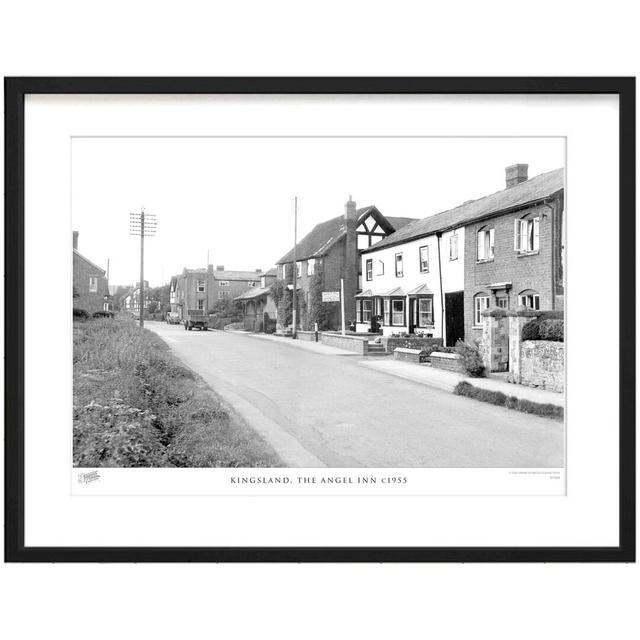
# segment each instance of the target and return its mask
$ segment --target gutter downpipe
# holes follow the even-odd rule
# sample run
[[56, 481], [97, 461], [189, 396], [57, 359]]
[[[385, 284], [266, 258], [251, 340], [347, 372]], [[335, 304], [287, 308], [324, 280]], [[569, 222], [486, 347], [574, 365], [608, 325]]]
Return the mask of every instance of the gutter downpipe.
[[440, 243], [442, 232], [439, 232], [436, 234], [437, 238], [438, 256], [439, 278], [439, 282], [441, 309], [441, 332], [443, 340], [443, 347], [446, 340], [446, 333], [444, 321], [444, 301], [443, 296], [441, 256]]

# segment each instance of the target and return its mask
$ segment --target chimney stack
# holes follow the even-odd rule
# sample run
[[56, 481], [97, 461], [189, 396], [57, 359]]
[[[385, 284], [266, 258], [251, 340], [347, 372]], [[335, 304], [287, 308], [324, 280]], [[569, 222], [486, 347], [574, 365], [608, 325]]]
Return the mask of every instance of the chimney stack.
[[348, 201], [345, 205], [345, 220], [351, 220], [356, 221], [356, 203], [352, 199], [351, 194]]
[[216, 271], [224, 271], [224, 265], [217, 265], [216, 267]]
[[211, 275], [212, 273], [213, 275], [213, 264], [208, 264], [207, 267], [207, 273]]
[[73, 231], [73, 248], [74, 250], [78, 250], [78, 240], [79, 232], [77, 231]]
[[517, 164], [506, 167], [505, 171], [506, 183], [506, 187], [509, 188], [528, 180], [528, 164]]

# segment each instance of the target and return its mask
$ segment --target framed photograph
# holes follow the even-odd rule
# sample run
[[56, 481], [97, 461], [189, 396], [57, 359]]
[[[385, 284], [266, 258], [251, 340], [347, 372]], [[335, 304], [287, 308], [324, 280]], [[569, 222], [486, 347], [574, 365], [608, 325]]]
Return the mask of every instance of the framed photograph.
[[6, 78], [5, 83], [6, 561], [255, 562], [633, 562], [635, 554], [635, 78]]

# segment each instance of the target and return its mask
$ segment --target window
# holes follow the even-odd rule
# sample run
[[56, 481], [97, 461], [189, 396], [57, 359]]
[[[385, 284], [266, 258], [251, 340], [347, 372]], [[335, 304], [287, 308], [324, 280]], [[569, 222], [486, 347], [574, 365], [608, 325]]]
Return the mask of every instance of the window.
[[205, 280], [197, 280], [196, 283], [196, 291], [200, 293], [206, 292], [205, 291]]
[[494, 258], [494, 228], [483, 228], [477, 232], [477, 261], [490, 260]]
[[109, 311], [109, 304], [108, 302], [104, 302], [103, 305], [103, 310], [105, 311]]
[[371, 244], [370, 240], [371, 236], [368, 234], [358, 233], [357, 238], [357, 249], [362, 250], [368, 248]]
[[453, 261], [458, 259], [458, 236], [455, 231], [449, 238], [449, 260]]
[[288, 265], [285, 264], [281, 265], [281, 275], [282, 279], [286, 279], [287, 275], [287, 266]]
[[524, 291], [518, 296], [519, 304], [528, 308], [535, 310], [540, 310], [540, 305], [539, 294], [533, 291]]
[[299, 260], [297, 263], [296, 261], [296, 277], [299, 278], [301, 277], [301, 272], [302, 264]]
[[514, 250], [521, 253], [539, 251], [539, 216], [531, 219], [518, 219], [514, 221]]
[[[229, 281], [221, 280], [218, 283], [220, 288], [221, 287], [228, 287], [230, 286], [230, 282]], [[204, 291], [204, 289], [201, 290]]]
[[382, 299], [380, 298], [376, 298], [375, 301], [375, 313], [377, 318], [381, 319], [383, 314], [382, 309]]
[[416, 310], [418, 318], [414, 318], [414, 324], [420, 327], [425, 327], [433, 324], [433, 301], [431, 297], [422, 297], [417, 300]]
[[367, 259], [366, 262], [366, 280], [371, 282], [372, 278], [373, 264], [373, 260], [371, 259]]
[[390, 300], [388, 299], [384, 299], [384, 303], [383, 308], [384, 308], [383, 317], [383, 324], [389, 326], [387, 325], [391, 325], [390, 314]]
[[420, 262], [420, 272], [429, 272], [429, 250], [428, 246], [424, 246], [419, 248]]
[[315, 259], [309, 259], [307, 262], [307, 276], [311, 276], [314, 275], [315, 267]]
[[507, 296], [503, 296], [501, 297], [497, 297], [497, 304], [498, 308], [507, 309], [509, 308], [509, 300]]
[[376, 275], [380, 276], [384, 275], [384, 263], [382, 260], [378, 260], [377, 263], [378, 268], [377, 271]]
[[198, 299], [196, 302], [196, 308], [199, 310], [204, 310], [204, 303], [205, 303], [204, 299]]
[[372, 299], [362, 299], [357, 301], [356, 312], [356, 321], [359, 323], [367, 323], [371, 322], [372, 312]]
[[98, 290], [98, 278], [94, 276], [90, 276], [89, 279], [89, 291], [92, 292], [97, 292]]
[[230, 293], [229, 291], [219, 291], [218, 294], [218, 299], [222, 299], [227, 298], [229, 297]]
[[247, 286], [251, 288], [256, 286], [256, 282], [254, 281], [248, 281], [247, 284]]
[[395, 254], [395, 273], [396, 277], [403, 277], [403, 254], [401, 253], [397, 253], [399, 254]]
[[482, 325], [482, 312], [489, 307], [489, 296], [485, 294], [477, 294], [474, 299], [474, 325], [478, 326]]
[[392, 299], [392, 326], [404, 326], [404, 299]]

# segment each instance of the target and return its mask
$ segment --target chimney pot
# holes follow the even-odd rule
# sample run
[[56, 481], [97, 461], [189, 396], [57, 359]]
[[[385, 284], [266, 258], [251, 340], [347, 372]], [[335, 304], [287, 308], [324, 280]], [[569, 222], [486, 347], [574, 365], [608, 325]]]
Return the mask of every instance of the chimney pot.
[[78, 240], [79, 232], [77, 231], [73, 231], [73, 249], [77, 250], [78, 248]]
[[209, 274], [213, 274], [213, 264], [208, 264], [207, 267], [207, 273]]
[[505, 168], [506, 187], [509, 188], [528, 180], [528, 164], [514, 164]]

